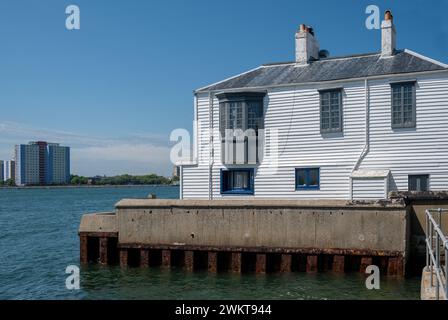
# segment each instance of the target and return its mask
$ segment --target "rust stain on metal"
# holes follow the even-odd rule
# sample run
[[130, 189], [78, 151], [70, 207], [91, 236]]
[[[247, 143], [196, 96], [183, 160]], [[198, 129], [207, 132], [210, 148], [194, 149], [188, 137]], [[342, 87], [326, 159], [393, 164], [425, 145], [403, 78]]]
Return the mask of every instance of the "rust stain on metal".
[[280, 272], [286, 273], [291, 272], [292, 259], [292, 255], [290, 254], [283, 254], [282, 253], [281, 258]]
[[216, 273], [218, 269], [217, 262], [217, 252], [208, 252], [208, 270], [209, 272]]
[[237, 252], [232, 252], [231, 255], [231, 268], [232, 272], [237, 273], [241, 273], [241, 253]]
[[287, 248], [265, 247], [243, 247], [223, 246], [219, 247], [215, 246], [181, 245], [159, 244], [151, 244], [123, 243], [118, 245], [119, 248], [143, 248], [161, 250], [178, 250], [201, 251], [239, 252], [266, 253], [297, 254], [319, 255], [323, 254], [334, 255], [374, 256], [378, 256], [399, 257], [403, 256], [403, 253], [399, 251], [390, 251], [366, 249], [345, 249], [331, 248], [327, 249], [315, 248]]
[[107, 265], [108, 263], [108, 238], [106, 237], [101, 237], [99, 241], [99, 250], [100, 264]]
[[256, 273], [266, 273], [266, 254], [257, 254], [256, 257]]

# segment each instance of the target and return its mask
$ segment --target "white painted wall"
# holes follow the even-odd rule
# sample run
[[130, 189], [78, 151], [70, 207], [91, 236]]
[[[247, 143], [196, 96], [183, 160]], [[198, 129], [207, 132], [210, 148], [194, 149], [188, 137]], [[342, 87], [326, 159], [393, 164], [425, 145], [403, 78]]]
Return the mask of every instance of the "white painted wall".
[[386, 199], [387, 197], [387, 186], [385, 178], [357, 178], [353, 180], [353, 200], [365, 200]]
[[[265, 129], [277, 128], [279, 133], [279, 168], [275, 174], [265, 174], [266, 166], [262, 163], [255, 170], [255, 196], [223, 196], [226, 197], [248, 198], [339, 199], [350, 199], [350, 175], [357, 160], [363, 149], [365, 141], [365, 92], [364, 81], [349, 81], [332, 86], [323, 84], [318, 86], [303, 85], [295, 87], [270, 88], [265, 101]], [[448, 73], [413, 77], [395, 77], [369, 81], [370, 91], [370, 151], [360, 165], [360, 169], [390, 169], [392, 174], [390, 186], [391, 190], [407, 190], [408, 174], [430, 174], [430, 190], [448, 189]], [[182, 179], [183, 185], [183, 198], [188, 199], [194, 198], [205, 199], [209, 198], [209, 130], [210, 120], [208, 94], [199, 94], [197, 98], [197, 108], [196, 112], [199, 122], [198, 150], [199, 162], [197, 166], [184, 166]], [[392, 130], [390, 123], [391, 112], [390, 81], [416, 79], [417, 119], [417, 129]], [[321, 135], [320, 130], [319, 95], [317, 90], [333, 87], [343, 87], [343, 134]], [[295, 167], [320, 167], [320, 190], [295, 190]], [[219, 139], [214, 138], [215, 144], [212, 174], [213, 178], [213, 199], [223, 198], [220, 192], [220, 169], [224, 167], [221, 162]], [[215, 129], [219, 129], [219, 118], [218, 99], [213, 102], [213, 120]]]
[[417, 78], [416, 93], [416, 129], [392, 129], [390, 125], [390, 87], [380, 81], [372, 81], [370, 119], [371, 126], [370, 135], [370, 152], [361, 164], [360, 168], [390, 169], [392, 173], [390, 188], [394, 190], [408, 190], [408, 174], [430, 174], [430, 190], [448, 190], [448, 76], [432, 76], [422, 76]]

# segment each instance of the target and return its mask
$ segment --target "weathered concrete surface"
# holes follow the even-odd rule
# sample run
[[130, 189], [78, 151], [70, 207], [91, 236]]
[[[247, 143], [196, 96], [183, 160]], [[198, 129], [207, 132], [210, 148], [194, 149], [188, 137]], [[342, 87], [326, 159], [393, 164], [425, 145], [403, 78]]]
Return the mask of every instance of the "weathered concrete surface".
[[100, 233], [107, 232], [114, 233], [118, 232], [117, 222], [115, 213], [107, 212], [103, 213], [86, 214], [82, 216], [80, 225], [79, 230], [80, 233]]
[[[410, 230], [409, 249], [410, 247], [409, 258], [412, 263], [409, 264], [412, 270], [408, 270], [414, 274], [420, 274], [420, 273], [426, 262], [426, 249], [425, 236], [426, 218], [425, 211], [428, 209], [436, 209], [440, 208], [444, 209], [448, 209], [448, 191], [429, 191], [427, 192], [391, 192], [389, 196], [393, 199], [404, 199], [408, 206], [410, 222], [409, 224]], [[441, 228], [444, 234], [448, 234], [448, 214], [442, 214]]]
[[[424, 300], [435, 300], [436, 298], [436, 276], [434, 272], [433, 274], [433, 278], [432, 287], [431, 284], [431, 273], [428, 268], [424, 267], [422, 274], [421, 285], [421, 299]], [[446, 299], [445, 294], [443, 291], [442, 287], [440, 287], [439, 292], [439, 299], [442, 300]]]
[[330, 200], [277, 200], [267, 199], [245, 200], [227, 200], [223, 199], [213, 200], [180, 200], [158, 199], [123, 199], [116, 204], [116, 209], [133, 208], [138, 208], [147, 209], [152, 207], [163, 208], [179, 207], [184, 208], [188, 207], [193, 208], [252, 208], [256, 207], [275, 208], [363, 208], [376, 208], [380, 209], [395, 208], [402, 208], [404, 204], [401, 198], [396, 198], [392, 200], [364, 201]]
[[[448, 209], [448, 200], [413, 200], [410, 205], [411, 231], [412, 238], [411, 236], [412, 247], [417, 251], [415, 252], [423, 256], [426, 251], [425, 237], [426, 217], [425, 211], [428, 209], [436, 209], [440, 208], [444, 209]], [[441, 222], [442, 222], [441, 227], [442, 231], [446, 234], [448, 233], [448, 214], [444, 213], [443, 212]]]
[[235, 201], [155, 200], [144, 199], [140, 200], [123, 200], [117, 203], [117, 221], [120, 245], [133, 244], [154, 244], [219, 247], [251, 247], [298, 248], [368, 250], [398, 252], [405, 256], [407, 241], [407, 212], [402, 202], [350, 203], [346, 201], [277, 201], [267, 200]]

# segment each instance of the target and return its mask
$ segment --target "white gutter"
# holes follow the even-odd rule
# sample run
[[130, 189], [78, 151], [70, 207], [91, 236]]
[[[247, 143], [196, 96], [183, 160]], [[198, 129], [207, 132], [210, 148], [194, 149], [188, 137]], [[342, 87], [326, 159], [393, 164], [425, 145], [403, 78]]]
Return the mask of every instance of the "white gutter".
[[[368, 78], [364, 78], [365, 92], [365, 144], [363, 149], [358, 159], [353, 168], [351, 173], [353, 174], [353, 172], [357, 170], [362, 162], [362, 161], [369, 152], [370, 148], [370, 133], [369, 129], [370, 117], [369, 119], [370, 111], [370, 106], [369, 91]], [[350, 200], [353, 200], [353, 179], [351, 174], [350, 179]]]
[[180, 176], [179, 183], [179, 199], [183, 200], [183, 166], [180, 166], [180, 170], [179, 175]]

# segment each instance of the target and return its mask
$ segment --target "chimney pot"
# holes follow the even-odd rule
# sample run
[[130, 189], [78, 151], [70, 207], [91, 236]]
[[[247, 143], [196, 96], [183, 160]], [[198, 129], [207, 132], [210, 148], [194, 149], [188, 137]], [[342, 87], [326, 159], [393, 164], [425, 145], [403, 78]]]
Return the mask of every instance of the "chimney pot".
[[307, 64], [311, 60], [319, 58], [319, 45], [315, 37], [314, 31], [312, 27], [301, 24], [299, 30], [296, 34], [295, 39], [296, 37], [296, 62], [299, 64]]
[[385, 20], [393, 20], [393, 16], [390, 10], [386, 10], [388, 11], [385, 11]]
[[389, 57], [395, 55], [396, 45], [396, 31], [394, 23], [392, 14], [390, 10], [385, 11], [385, 20], [381, 23], [382, 43], [382, 54], [381, 52], [382, 57]]

